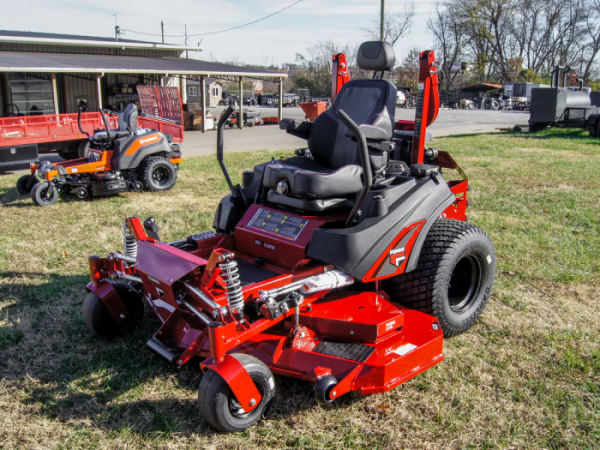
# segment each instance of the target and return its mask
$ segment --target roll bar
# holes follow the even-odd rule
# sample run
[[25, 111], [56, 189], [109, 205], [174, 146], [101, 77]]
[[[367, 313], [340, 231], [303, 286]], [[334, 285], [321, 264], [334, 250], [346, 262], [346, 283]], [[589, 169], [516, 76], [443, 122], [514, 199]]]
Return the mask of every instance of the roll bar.
[[223, 134], [225, 123], [234, 110], [230, 105], [222, 114], [217, 125], [217, 159], [232, 194], [233, 199], [237, 200], [237, 199], [241, 198], [246, 208], [249, 206], [248, 202], [239, 185], [234, 186], [232, 182], [223, 160], [224, 150], [224, 138]]
[[345, 226], [350, 227], [373, 182], [372, 172], [371, 167], [367, 143], [364, 134], [359, 127], [341, 108], [336, 114], [342, 123], [353, 133], [357, 140], [359, 147], [359, 152], [364, 178], [364, 186], [346, 222]]
[[224, 139], [223, 134], [225, 123], [234, 110], [230, 105], [222, 114], [218, 122], [217, 133], [217, 159], [219, 163], [228, 185], [231, 191], [234, 198], [237, 198], [238, 194], [232, 182], [225, 165], [223, 160], [224, 148]]
[[107, 119], [102, 109], [100, 109], [100, 113], [107, 133], [107, 143], [110, 143], [111, 139], [110, 127], [109, 127]]
[[83, 108], [81, 105], [78, 105], [78, 123], [79, 129], [82, 133], [87, 135], [89, 141], [91, 142], [92, 140], [92, 138], [90, 134], [82, 128], [81, 119], [82, 112]]

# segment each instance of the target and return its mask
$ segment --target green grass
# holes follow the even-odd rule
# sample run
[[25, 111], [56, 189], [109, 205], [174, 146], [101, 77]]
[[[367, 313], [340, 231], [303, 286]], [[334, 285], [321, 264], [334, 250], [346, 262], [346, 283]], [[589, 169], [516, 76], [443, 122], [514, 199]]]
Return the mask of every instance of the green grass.
[[[177, 371], [145, 349], [145, 342], [159, 324], [149, 312], [142, 327], [125, 339], [103, 343], [93, 338], [84, 326], [81, 311], [88, 276], [87, 255], [104, 255], [121, 247], [121, 227], [124, 216], [156, 217], [163, 240], [173, 240], [211, 228], [214, 209], [227, 188], [214, 157], [187, 158], [174, 191], [166, 193], [133, 193], [87, 201], [63, 199], [49, 208], [34, 207], [30, 199], [20, 199], [14, 187], [19, 175], [0, 175], [0, 437], [2, 448], [328, 448], [470, 448], [593, 449], [600, 443], [600, 341], [597, 323], [600, 311], [600, 142], [579, 131], [550, 130], [536, 134], [512, 133], [452, 137], [436, 140], [435, 147], [449, 152], [471, 178], [469, 220], [490, 233], [498, 254], [498, 274], [493, 297], [481, 320], [468, 333], [445, 341], [445, 362], [386, 394], [363, 397], [351, 394], [323, 408], [314, 402], [310, 383], [277, 376], [278, 394], [265, 420], [240, 435], [218, 434], [199, 417], [196, 401], [198, 383], [202, 376], [197, 361]], [[228, 153], [225, 161], [238, 181], [243, 170], [272, 157], [290, 155], [292, 151]]]

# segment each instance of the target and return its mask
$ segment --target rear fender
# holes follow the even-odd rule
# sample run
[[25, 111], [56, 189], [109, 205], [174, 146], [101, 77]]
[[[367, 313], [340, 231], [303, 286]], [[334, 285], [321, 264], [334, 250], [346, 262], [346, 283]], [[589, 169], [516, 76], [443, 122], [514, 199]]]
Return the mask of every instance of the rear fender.
[[155, 154], [163, 153], [167, 156], [171, 152], [171, 148], [166, 136], [158, 132], [141, 135], [136, 137], [126, 144], [117, 157], [117, 164], [118, 170], [134, 169], [140, 165], [145, 157]]
[[129, 317], [130, 313], [113, 286], [108, 281], [101, 281], [99, 282], [91, 282], [86, 287], [87, 292], [94, 292], [101, 300], [117, 324], [125, 321]]

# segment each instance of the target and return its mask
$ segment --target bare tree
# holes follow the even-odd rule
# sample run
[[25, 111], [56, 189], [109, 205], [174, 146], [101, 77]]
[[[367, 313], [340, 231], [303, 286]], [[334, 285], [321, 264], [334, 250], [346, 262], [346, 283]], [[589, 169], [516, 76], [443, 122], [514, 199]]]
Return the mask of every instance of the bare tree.
[[445, 76], [442, 80], [443, 87], [447, 90], [451, 89], [455, 83], [458, 77], [463, 71], [461, 65], [461, 60], [464, 55], [463, 50], [466, 38], [466, 32], [464, 24], [459, 19], [457, 14], [453, 11], [454, 5], [450, 3], [444, 7], [438, 3], [436, 5], [435, 16], [428, 21], [428, 28], [430, 32], [434, 36], [436, 41], [437, 59], [442, 62], [442, 69]]
[[[389, 11], [385, 13], [384, 24], [384, 40], [394, 46], [398, 40], [406, 35], [410, 29], [415, 15], [415, 8], [414, 3], [409, 3], [404, 5], [403, 9], [399, 12]], [[367, 29], [361, 29], [366, 33], [368, 37], [374, 40], [380, 40], [380, 21], [372, 21], [372, 26]]]
[[299, 53], [296, 54], [296, 61], [306, 69], [305, 74], [295, 77], [294, 81], [297, 87], [306, 88], [310, 89], [312, 94], [317, 95], [328, 95], [331, 90], [331, 72], [330, 65], [333, 55], [337, 53], [345, 53], [349, 64], [355, 60], [356, 51], [350, 49], [349, 44], [341, 44], [330, 41], [320, 41], [307, 49], [303, 54]]

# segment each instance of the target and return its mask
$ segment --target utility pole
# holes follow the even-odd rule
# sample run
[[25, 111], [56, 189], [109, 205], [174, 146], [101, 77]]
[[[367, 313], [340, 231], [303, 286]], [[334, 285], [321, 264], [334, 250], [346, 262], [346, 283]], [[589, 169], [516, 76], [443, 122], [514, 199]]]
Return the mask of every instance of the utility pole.
[[[184, 24], [185, 28], [185, 44], [187, 48], [187, 39], [188, 41], [187, 34], [187, 24]], [[187, 49], [186, 51], [186, 59], [188, 59], [189, 58]]]
[[115, 17], [115, 39], [118, 41], [119, 38], [121, 33], [120, 28], [118, 25], [118, 20], [117, 15], [116, 13], [111, 15]]
[[385, 34], [385, 8], [384, 3], [385, 5], [385, 0], [381, 0], [381, 10], [380, 15], [381, 13], [380, 24], [380, 40], [384, 42]]
[[165, 22], [161, 21], [161, 29], [162, 41], [163, 45], [165, 43], [164, 34], [164, 23]]

